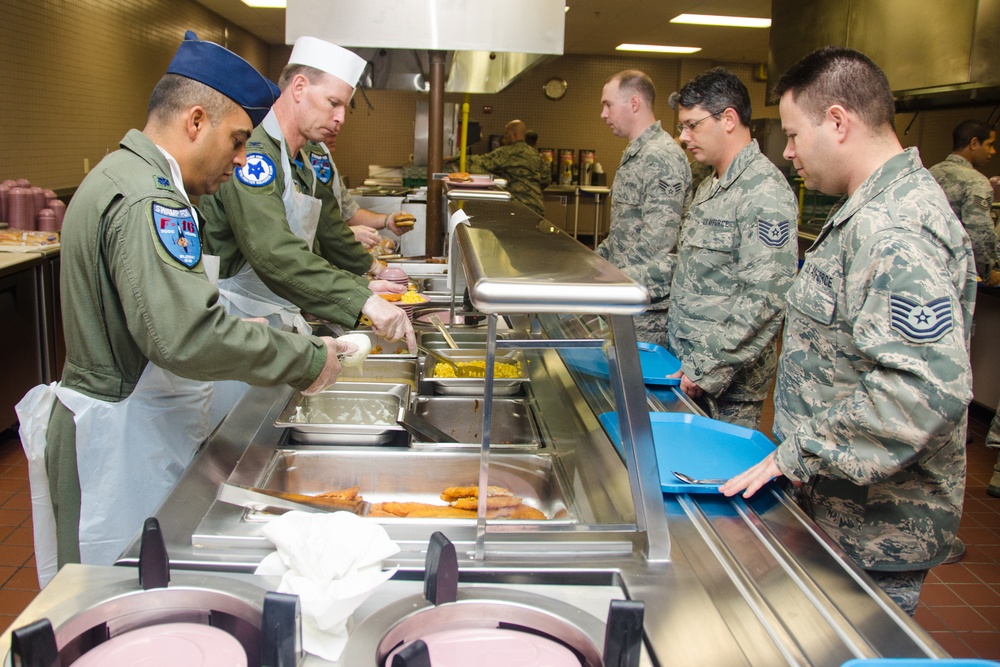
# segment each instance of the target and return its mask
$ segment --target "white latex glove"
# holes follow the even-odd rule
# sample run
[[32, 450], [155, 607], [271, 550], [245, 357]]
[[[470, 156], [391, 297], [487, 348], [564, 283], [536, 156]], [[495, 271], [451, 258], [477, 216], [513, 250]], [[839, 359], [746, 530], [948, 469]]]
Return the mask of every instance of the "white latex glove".
[[369, 282], [368, 287], [372, 292], [377, 294], [382, 293], [391, 293], [402, 294], [407, 291], [407, 287], [387, 280], [373, 280]]
[[377, 231], [369, 227], [362, 225], [359, 225], [350, 227], [356, 240], [363, 245], [365, 249], [370, 250], [379, 244], [381, 238]]
[[372, 321], [372, 327], [375, 332], [387, 340], [394, 341], [405, 339], [410, 353], [416, 350], [415, 337], [411, 322], [404, 311], [374, 294], [366, 301], [361, 312]]
[[400, 211], [392, 213], [386, 215], [384, 227], [395, 234], [400, 236], [412, 230], [413, 226], [398, 227], [395, 223], [396, 216], [403, 215], [404, 211]]
[[[327, 354], [325, 363], [318, 377], [307, 389], [302, 392], [303, 395], [312, 395], [317, 394], [326, 388], [335, 383], [341, 369], [341, 365], [337, 354], [351, 354], [357, 351], [357, 346], [353, 343], [325, 336], [320, 338], [326, 346]], [[382, 297], [374, 297], [380, 299]]]
[[387, 264], [376, 259], [374, 259], [372, 264], [367, 273], [373, 277], [373, 278], [377, 278], [379, 274], [387, 268]]

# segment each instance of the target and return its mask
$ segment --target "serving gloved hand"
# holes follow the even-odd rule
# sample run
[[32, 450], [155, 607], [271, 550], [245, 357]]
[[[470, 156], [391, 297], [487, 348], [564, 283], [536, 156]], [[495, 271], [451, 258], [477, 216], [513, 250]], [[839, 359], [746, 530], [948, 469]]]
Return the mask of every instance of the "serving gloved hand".
[[364, 246], [366, 250], [370, 250], [380, 243], [381, 238], [378, 232], [373, 228], [362, 225], [356, 225], [351, 227], [353, 233], [356, 240]]
[[388, 280], [373, 280], [369, 282], [368, 287], [373, 293], [378, 294], [385, 293], [402, 294], [407, 291], [407, 287]]
[[411, 215], [399, 210], [398, 212], [390, 213], [386, 215], [383, 226], [387, 229], [395, 234], [400, 236], [412, 230], [413, 228], [412, 224], [401, 227], [396, 224], [397, 218], [403, 218], [409, 220], [414, 219]]
[[319, 393], [324, 389], [335, 383], [341, 369], [341, 364], [337, 355], [347, 355], [358, 351], [357, 345], [348, 341], [342, 341], [335, 338], [325, 336], [320, 338], [326, 346], [327, 354], [323, 368], [317, 378], [306, 390], [302, 391], [302, 395], [314, 395]]
[[412, 325], [407, 315], [403, 310], [388, 302], [374, 293], [365, 303], [361, 310], [372, 322], [372, 327], [374, 331], [387, 340], [394, 341], [405, 339], [410, 353], [416, 350], [415, 336]]

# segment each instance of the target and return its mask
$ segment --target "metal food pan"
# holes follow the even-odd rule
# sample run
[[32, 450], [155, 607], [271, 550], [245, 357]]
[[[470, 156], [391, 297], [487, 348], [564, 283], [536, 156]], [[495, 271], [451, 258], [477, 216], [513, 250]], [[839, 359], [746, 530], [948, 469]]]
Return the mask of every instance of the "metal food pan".
[[[438, 396], [416, 398], [414, 412], [456, 439], [458, 444], [428, 444], [425, 446], [444, 447], [481, 446], [484, 398]], [[495, 398], [492, 403], [492, 414], [490, 448], [537, 448], [542, 444], [528, 404], [524, 399], [508, 398]], [[420, 446], [424, 443], [414, 441], [413, 446]]]
[[[458, 330], [454, 331], [448, 331], [460, 348], [467, 349], [484, 349], [487, 344], [487, 331]], [[415, 332], [418, 345], [435, 350], [449, 347], [442, 334], [438, 331], [421, 330]], [[498, 333], [497, 340], [508, 338], [508, 334]]]
[[374, 383], [357, 383], [333, 386], [314, 396], [303, 396], [299, 391], [293, 394], [275, 422], [275, 426], [289, 429], [291, 440], [303, 444], [342, 445], [380, 445], [392, 442], [402, 429], [398, 422], [408, 407], [411, 386], [404, 384]]
[[406, 384], [414, 391], [416, 387], [418, 364], [415, 358], [392, 357], [388, 358], [384, 355], [380, 357], [370, 356], [361, 365], [346, 367], [342, 367], [337, 379], [337, 384], [362, 382], [371, 383]]
[[[484, 397], [485, 387], [485, 378], [434, 378], [434, 370], [437, 364], [445, 362], [429, 356], [424, 358], [422, 380], [432, 386], [434, 394]], [[493, 391], [494, 396], [509, 396], [522, 393], [524, 383], [529, 382], [527, 363], [523, 352], [519, 350], [498, 351], [495, 357], [495, 362], [521, 363], [522, 375], [517, 378], [494, 378]], [[485, 349], [441, 349], [440, 352], [456, 362], [479, 360], [485, 359]]]
[[399, 358], [414, 359], [417, 355], [408, 351], [405, 340], [391, 342], [380, 336], [370, 329], [351, 330], [346, 333], [353, 334], [361, 334], [369, 337], [372, 344], [372, 351], [370, 358], [386, 359]]
[[[312, 495], [357, 486], [363, 499], [372, 503], [391, 501], [446, 505], [440, 496], [444, 489], [456, 486], [477, 486], [481, 458], [474, 452], [396, 450], [389, 454], [377, 451], [310, 449], [306, 450], [278, 449], [257, 485], [267, 489]], [[544, 512], [550, 521], [577, 522], [568, 509], [568, 496], [552, 458], [543, 454], [498, 453], [490, 459], [489, 485], [505, 487], [526, 503]], [[474, 521], [470, 519], [431, 519], [380, 517], [374, 520], [387, 523], [404, 522]]]

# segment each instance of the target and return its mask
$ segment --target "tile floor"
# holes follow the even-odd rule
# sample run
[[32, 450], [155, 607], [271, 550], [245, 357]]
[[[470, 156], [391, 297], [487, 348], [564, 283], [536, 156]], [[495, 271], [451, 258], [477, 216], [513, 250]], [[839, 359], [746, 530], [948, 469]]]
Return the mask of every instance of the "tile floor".
[[[967, 546], [967, 558], [961, 563], [940, 566], [932, 570], [924, 586], [916, 619], [946, 651], [954, 657], [1000, 659], [1000, 499], [985, 494], [997, 454], [985, 448], [985, 437], [992, 415], [975, 409], [969, 426], [975, 438], [968, 448], [968, 475], [965, 505], [960, 534]], [[27, 465], [16, 431], [0, 432], [0, 628], [7, 628], [38, 592], [34, 556]]]

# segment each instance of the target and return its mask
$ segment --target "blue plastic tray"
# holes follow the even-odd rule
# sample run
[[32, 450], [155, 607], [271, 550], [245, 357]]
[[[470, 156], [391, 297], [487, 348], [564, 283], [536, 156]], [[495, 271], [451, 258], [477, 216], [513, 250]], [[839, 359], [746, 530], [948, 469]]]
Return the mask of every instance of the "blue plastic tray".
[[[673, 475], [673, 470], [698, 478], [716, 478], [727, 479], [753, 466], [774, 450], [774, 443], [761, 432], [692, 414], [650, 412], [651, 424], [662, 490], [666, 493], [720, 493], [716, 485], [693, 485], [682, 482]], [[599, 419], [615, 446], [621, 451], [621, 437], [617, 412], [599, 414]]]
[[[682, 365], [674, 355], [661, 346], [640, 341], [637, 345], [643, 374], [644, 384], [658, 386], [679, 385], [681, 379], [665, 377], [679, 371]], [[606, 354], [602, 348], [572, 348], [559, 350], [564, 362], [570, 367], [586, 374], [605, 379], [609, 379], [609, 367]]]
[[869, 658], [867, 659], [853, 659], [847, 662], [843, 663], [841, 667], [1000, 667], [1000, 663], [992, 661], [979, 659], [936, 659], [928, 658], [924, 659], [910, 658]]

